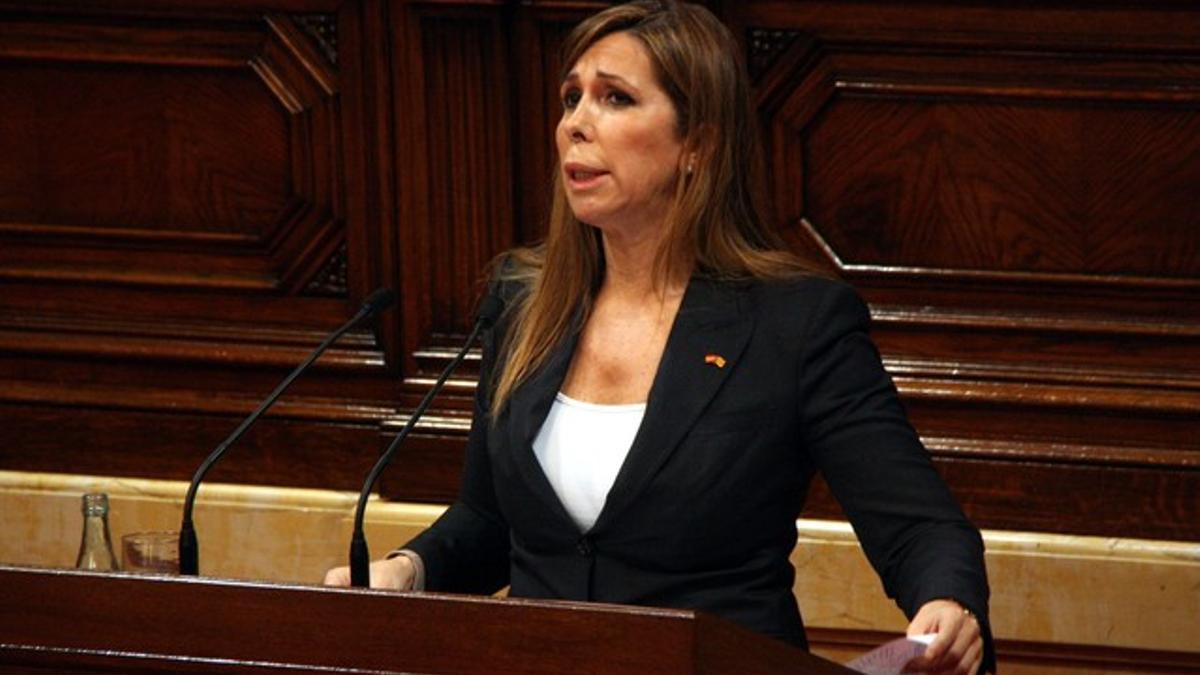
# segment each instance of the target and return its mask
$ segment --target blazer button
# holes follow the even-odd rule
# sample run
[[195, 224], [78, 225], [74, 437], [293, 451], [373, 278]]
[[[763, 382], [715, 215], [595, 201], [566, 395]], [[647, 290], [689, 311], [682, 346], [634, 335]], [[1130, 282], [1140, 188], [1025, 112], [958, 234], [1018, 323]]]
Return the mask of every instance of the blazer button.
[[591, 542], [587, 537], [583, 537], [578, 541], [576, 546], [578, 553], [582, 556], [590, 556], [595, 552]]

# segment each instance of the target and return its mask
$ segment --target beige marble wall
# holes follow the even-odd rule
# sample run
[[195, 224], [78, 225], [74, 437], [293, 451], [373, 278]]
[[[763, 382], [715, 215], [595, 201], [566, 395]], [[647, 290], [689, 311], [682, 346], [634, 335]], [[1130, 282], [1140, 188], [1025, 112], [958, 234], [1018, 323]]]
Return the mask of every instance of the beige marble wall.
[[[357, 493], [213, 484], [201, 486], [193, 515], [200, 546], [201, 574], [214, 577], [319, 583], [327, 567], [346, 564]], [[5, 524], [0, 536], [0, 563], [66, 567], [73, 566], [79, 547], [82, 525], [81, 494], [94, 491], [110, 494], [110, 527], [116, 549], [123, 534], [139, 531], [178, 529], [187, 484], [180, 482], [0, 471], [0, 513]], [[435, 519], [445, 507], [388, 503], [373, 498], [368, 506], [365, 531], [374, 557], [411, 537]]]
[[[1033, 641], [1200, 652], [1200, 544], [986, 531], [989, 577], [993, 590], [992, 621], [997, 637]], [[201, 572], [216, 577], [318, 583], [327, 567], [345, 564], [355, 499], [352, 493], [212, 484], [202, 487], [194, 516], [201, 546]], [[70, 567], [75, 560], [81, 531], [80, 495], [90, 490], [109, 493], [114, 540], [131, 531], [177, 529], [186, 483], [0, 471], [0, 563]], [[799, 524], [800, 540], [792, 558], [799, 571], [795, 588], [808, 626], [902, 631], [906, 620], [887, 598], [846, 523], [803, 520]], [[375, 557], [410, 537], [438, 516], [442, 507], [373, 501], [368, 508], [367, 535]]]
[[[984, 531], [992, 596], [990, 617], [996, 637], [1029, 641], [1111, 646], [1200, 653], [1200, 543], [1191, 543], [1066, 536], [1018, 532]], [[800, 521], [800, 540], [791, 558], [798, 570], [795, 588], [807, 625], [850, 629], [903, 630], [906, 621], [887, 598], [846, 522]]]

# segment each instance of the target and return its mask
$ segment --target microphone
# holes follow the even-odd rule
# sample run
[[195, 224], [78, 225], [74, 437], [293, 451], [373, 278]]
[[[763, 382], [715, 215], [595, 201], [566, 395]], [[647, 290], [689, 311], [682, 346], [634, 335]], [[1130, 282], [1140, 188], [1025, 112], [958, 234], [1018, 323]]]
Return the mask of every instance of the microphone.
[[474, 326], [463, 347], [441, 373], [433, 386], [421, 401], [405, 425], [392, 441], [371, 470], [364, 484], [357, 503], [350, 550], [351, 585], [355, 587], [369, 587], [369, 552], [363, 529], [363, 524], [368, 497], [382, 472], [391, 461], [400, 445], [440, 391], [451, 373], [459, 366], [479, 334], [494, 325], [504, 308], [504, 303], [495, 293], [489, 293], [481, 303]]
[[389, 288], [379, 288], [367, 297], [358, 311], [343, 325], [325, 339], [310, 355], [307, 359], [288, 375], [230, 435], [207, 457], [194, 474], [185, 499], [179, 539], [179, 557], [180, 573], [184, 575], [198, 575], [198, 543], [192, 519], [193, 507], [200, 482], [215, 463], [282, 394], [300, 374], [304, 372], [330, 345], [357, 324], [391, 307], [396, 302], [396, 294]]

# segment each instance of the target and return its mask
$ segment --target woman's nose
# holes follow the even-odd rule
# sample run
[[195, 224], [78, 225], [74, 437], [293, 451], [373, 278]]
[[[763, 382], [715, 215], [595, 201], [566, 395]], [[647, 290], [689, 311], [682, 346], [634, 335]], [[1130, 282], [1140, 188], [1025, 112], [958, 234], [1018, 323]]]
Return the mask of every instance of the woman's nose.
[[592, 140], [594, 133], [594, 126], [589, 112], [585, 110], [585, 106], [582, 102], [573, 109], [570, 110], [564, 120], [565, 128], [568, 137], [572, 143], [578, 143]]

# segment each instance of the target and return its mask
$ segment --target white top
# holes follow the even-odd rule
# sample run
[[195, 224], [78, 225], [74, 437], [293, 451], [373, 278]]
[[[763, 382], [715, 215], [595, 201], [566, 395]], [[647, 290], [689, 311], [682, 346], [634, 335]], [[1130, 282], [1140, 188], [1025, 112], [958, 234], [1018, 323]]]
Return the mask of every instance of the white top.
[[583, 533], [589, 531], [598, 517], [619, 470], [631, 447], [645, 412], [646, 404], [601, 405], [574, 400], [559, 392], [533, 443], [534, 452], [549, 482], [570, 516]]

